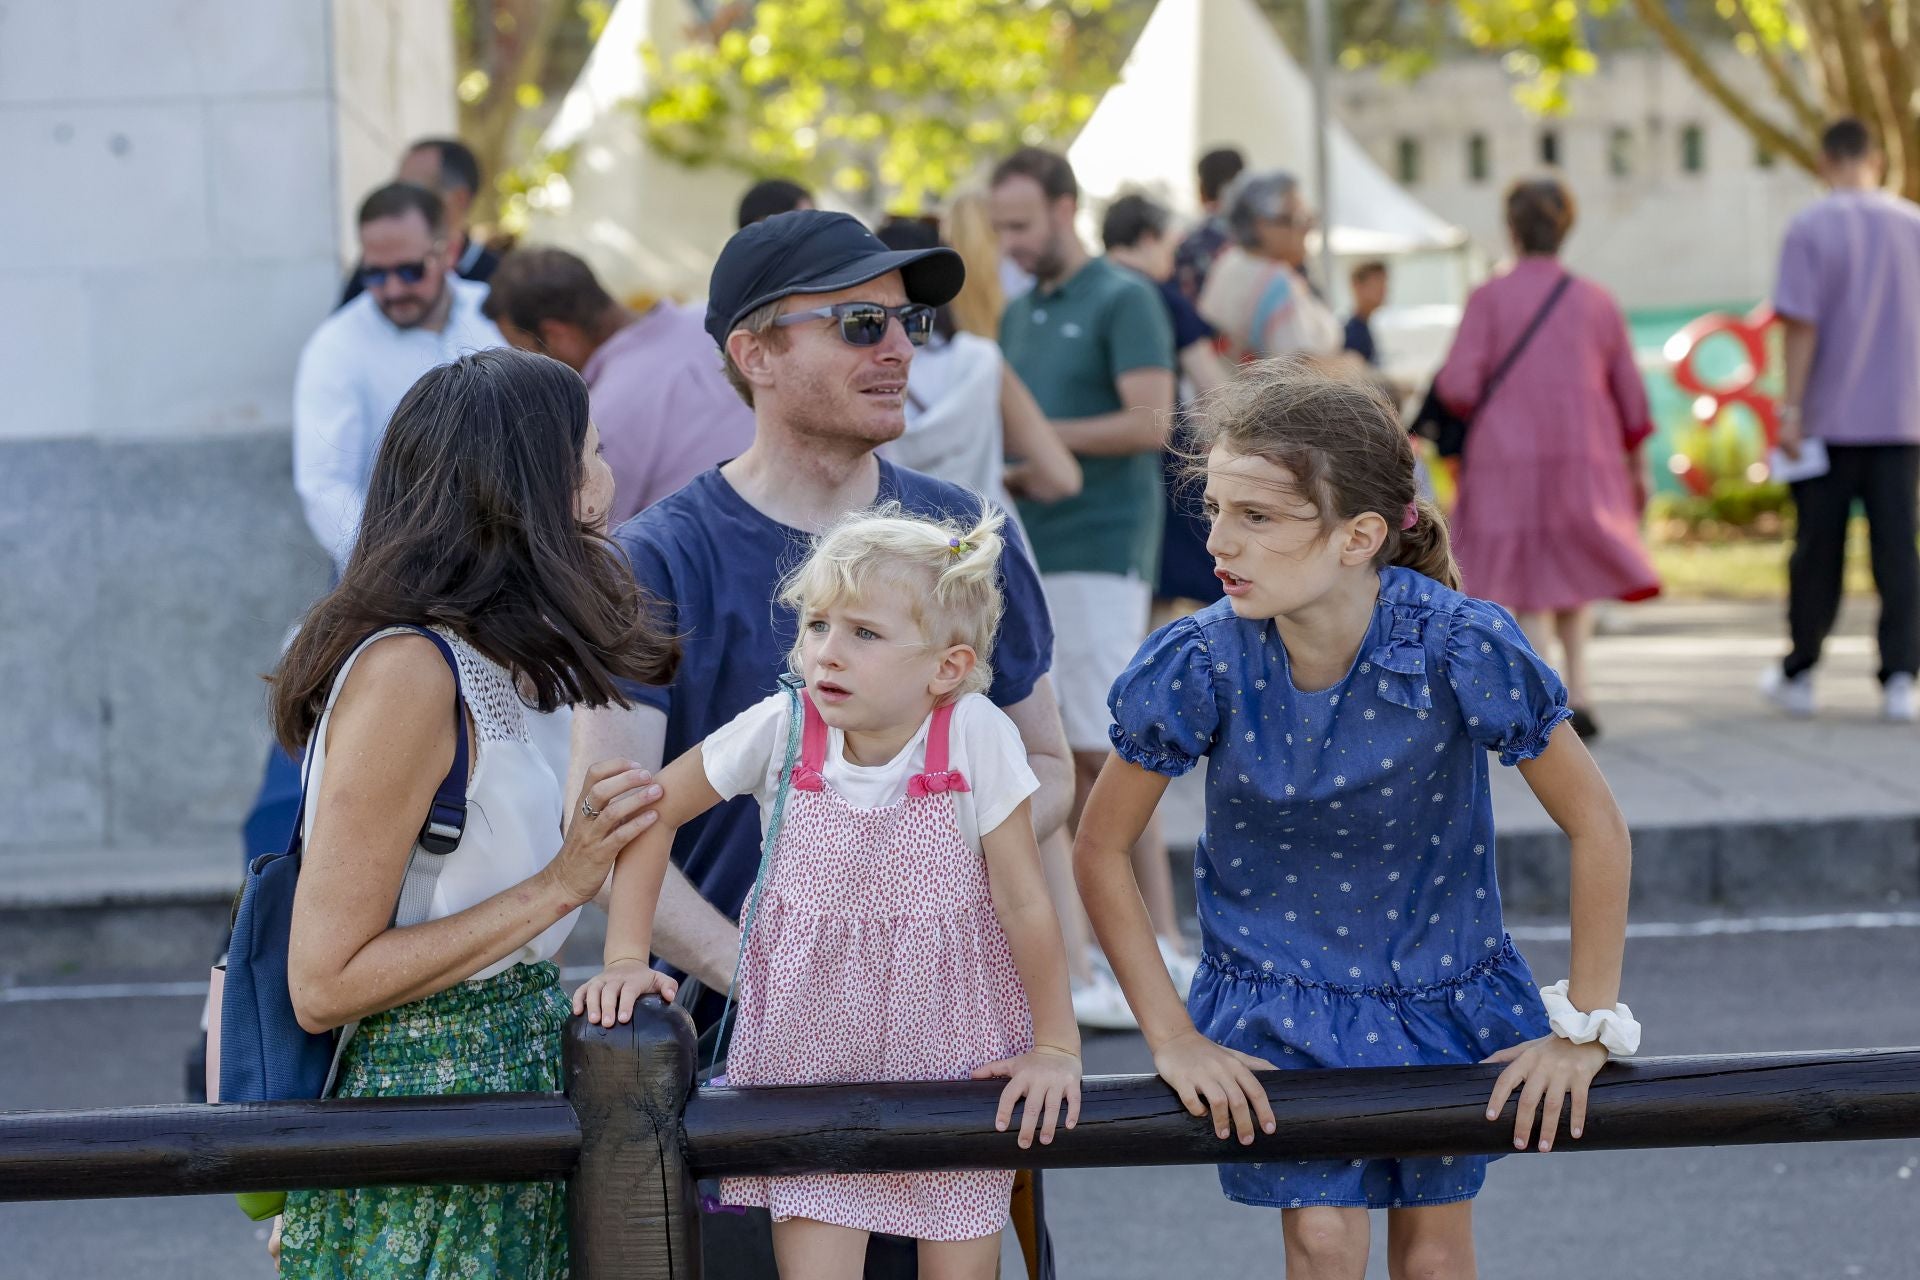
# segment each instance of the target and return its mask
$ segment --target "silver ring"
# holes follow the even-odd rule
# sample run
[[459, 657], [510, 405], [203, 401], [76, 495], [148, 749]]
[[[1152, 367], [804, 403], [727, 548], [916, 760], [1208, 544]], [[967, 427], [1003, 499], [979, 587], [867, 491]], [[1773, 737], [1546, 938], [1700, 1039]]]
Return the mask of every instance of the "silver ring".
[[581, 808], [584, 815], [590, 819], [599, 817], [602, 811], [593, 807], [589, 799], [583, 797], [581, 801]]

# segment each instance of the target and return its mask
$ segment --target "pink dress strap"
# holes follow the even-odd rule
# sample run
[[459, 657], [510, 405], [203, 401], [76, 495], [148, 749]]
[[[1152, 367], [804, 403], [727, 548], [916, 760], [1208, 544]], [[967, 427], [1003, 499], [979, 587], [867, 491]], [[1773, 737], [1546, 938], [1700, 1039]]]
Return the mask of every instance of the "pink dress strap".
[[792, 784], [796, 789], [812, 792], [824, 791], [825, 784], [823, 772], [828, 742], [828, 728], [809, 694], [803, 690], [800, 694], [803, 706], [803, 733], [800, 756], [795, 766]]
[[944, 703], [933, 710], [926, 748], [925, 771], [909, 780], [908, 797], [917, 798], [953, 792], [966, 792], [971, 788], [960, 771], [950, 769], [950, 731], [954, 703]]

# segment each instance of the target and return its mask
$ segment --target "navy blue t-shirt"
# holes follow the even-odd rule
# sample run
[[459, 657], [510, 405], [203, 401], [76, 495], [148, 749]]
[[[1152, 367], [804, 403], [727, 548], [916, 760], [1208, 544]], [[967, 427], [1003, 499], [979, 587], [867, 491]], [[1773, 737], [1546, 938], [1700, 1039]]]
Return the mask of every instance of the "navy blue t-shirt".
[[1374, 337], [1367, 319], [1355, 313], [1348, 320], [1345, 327], [1344, 350], [1360, 355], [1369, 365], [1378, 365], [1378, 356]]
[[1170, 316], [1174, 333], [1175, 358], [1197, 342], [1211, 340], [1215, 335], [1215, 330], [1200, 314], [1192, 301], [1183, 293], [1172, 279], [1160, 283], [1159, 287]]
[[[661, 603], [661, 622], [682, 639], [683, 658], [671, 686], [627, 686], [628, 695], [667, 714], [664, 760], [673, 761], [751, 706], [774, 693], [797, 630], [796, 617], [776, 600], [778, 583], [805, 556], [811, 536], [772, 519], [749, 504], [716, 469], [705, 471], [675, 493], [638, 513], [612, 535], [630, 560], [639, 585]], [[1002, 557], [1001, 584], [1006, 606], [991, 658], [994, 680], [988, 697], [1003, 708], [1024, 701], [1051, 665], [1053, 631], [1038, 576], [1015, 525], [1002, 528], [1009, 547]], [[707, 901], [736, 920], [756, 876], [762, 847], [756, 800], [749, 794], [727, 801], [680, 829], [671, 856]], [[978, 514], [980, 498], [964, 488], [880, 460], [878, 502], [898, 500], [909, 514], [970, 520]]]

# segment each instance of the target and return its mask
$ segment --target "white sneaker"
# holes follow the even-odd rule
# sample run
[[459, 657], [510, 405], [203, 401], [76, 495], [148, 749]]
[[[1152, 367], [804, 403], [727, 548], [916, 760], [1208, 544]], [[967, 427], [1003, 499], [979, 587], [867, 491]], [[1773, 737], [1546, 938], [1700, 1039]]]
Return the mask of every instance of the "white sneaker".
[[1088, 1029], [1107, 1031], [1129, 1031], [1138, 1029], [1138, 1024], [1116, 979], [1101, 966], [1096, 966], [1091, 979], [1084, 983], [1074, 981], [1071, 985], [1071, 998], [1077, 1024]]
[[1920, 717], [1920, 700], [1916, 700], [1916, 687], [1915, 676], [1908, 674], [1895, 674], [1888, 678], [1883, 687], [1882, 718], [1893, 723], [1911, 723]]
[[[1812, 676], [1810, 671], [1789, 679], [1778, 665], [1769, 667], [1762, 677], [1759, 690], [1763, 697], [1790, 717], [1798, 719], [1812, 718], [1816, 708]], [[1911, 685], [1908, 695], [1911, 701]]]
[[1187, 998], [1194, 977], [1197, 970], [1198, 960], [1190, 954], [1184, 954], [1174, 948], [1166, 938], [1157, 938], [1158, 947], [1176, 990], [1183, 1000]]

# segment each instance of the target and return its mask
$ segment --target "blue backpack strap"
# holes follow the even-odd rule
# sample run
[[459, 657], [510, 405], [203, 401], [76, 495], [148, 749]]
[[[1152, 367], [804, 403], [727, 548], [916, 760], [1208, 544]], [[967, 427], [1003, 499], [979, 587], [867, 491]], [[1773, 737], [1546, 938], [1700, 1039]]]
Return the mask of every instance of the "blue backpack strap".
[[441, 634], [424, 627], [409, 627], [434, 642], [454, 676], [456, 686], [455, 713], [456, 747], [452, 765], [438, 788], [411, 855], [393, 918], [394, 925], [403, 927], [424, 922], [430, 913], [434, 891], [447, 854], [457, 848], [462, 838], [467, 817], [467, 791], [470, 757], [469, 732], [458, 662], [450, 644]]
[[468, 728], [459, 665], [449, 642], [437, 632], [424, 627], [411, 627], [436, 645], [453, 675], [456, 686], [455, 718], [456, 750], [452, 766], [436, 792], [418, 839], [420, 847], [433, 854], [444, 856], [457, 848], [463, 835], [467, 816], [466, 790], [468, 782], [470, 753]]
[[[428, 628], [408, 624], [396, 629], [411, 630], [429, 639], [438, 648], [452, 673], [456, 684], [455, 718], [456, 740], [455, 757], [448, 773], [438, 787], [417, 841], [428, 852], [444, 856], [456, 849], [463, 835], [467, 815], [466, 788], [470, 771], [470, 749], [462, 683], [457, 660], [449, 644], [442, 636]], [[310, 744], [302, 756], [300, 793], [287, 852], [298, 852], [304, 842], [304, 817], [310, 796], [310, 782], [314, 752]]]
[[716, 1069], [728, 1043], [728, 1032], [741, 964], [758, 905], [771, 870], [803, 736], [803, 679], [791, 673], [782, 673], [777, 681], [789, 697], [789, 723], [785, 756], [763, 843], [762, 858], [740, 922], [740, 934], [733, 982], [729, 984], [709, 1066]]
[[[425, 922], [431, 911], [434, 893], [446, 856], [460, 844], [466, 822], [470, 748], [463, 690], [457, 659], [447, 639], [427, 627], [409, 625], [405, 628], [431, 639], [452, 671], [456, 686], [455, 704], [456, 752], [451, 767], [438, 788], [409, 860], [392, 918], [394, 927], [405, 927]], [[336, 1082], [344, 1054], [359, 1025], [357, 1019], [340, 1028], [321, 1097], [329, 1096]]]

